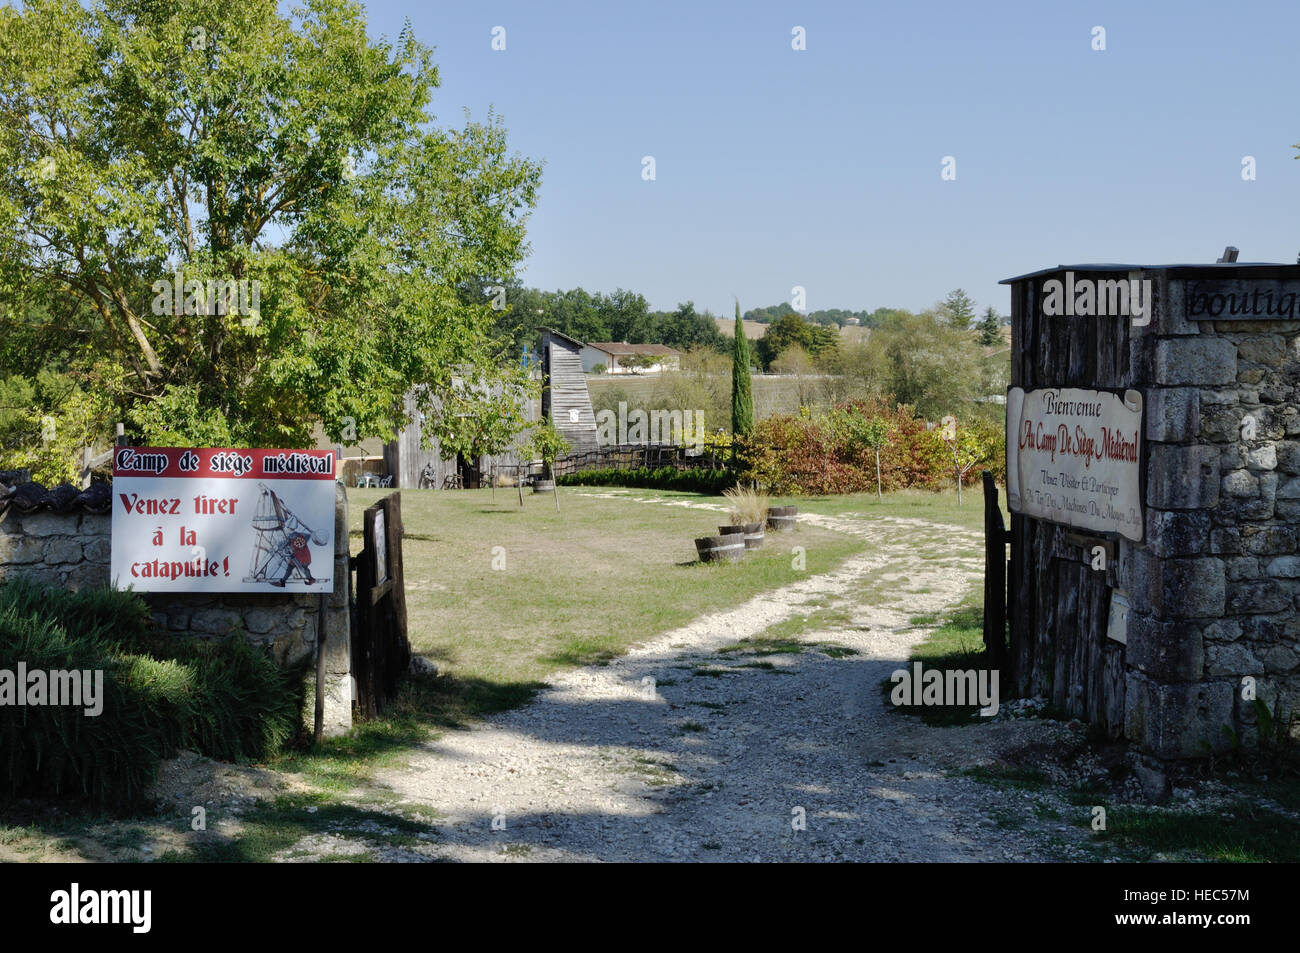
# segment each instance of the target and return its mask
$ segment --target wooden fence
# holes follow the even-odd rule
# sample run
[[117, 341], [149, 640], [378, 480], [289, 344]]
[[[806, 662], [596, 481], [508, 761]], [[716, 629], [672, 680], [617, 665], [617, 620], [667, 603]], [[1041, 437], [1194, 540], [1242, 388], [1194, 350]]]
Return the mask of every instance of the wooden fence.
[[691, 455], [684, 446], [667, 444], [628, 444], [606, 447], [567, 455], [556, 460], [554, 472], [557, 477], [598, 469], [655, 469], [669, 467], [680, 470], [695, 469], [721, 470], [727, 467], [726, 456], [709, 451]]

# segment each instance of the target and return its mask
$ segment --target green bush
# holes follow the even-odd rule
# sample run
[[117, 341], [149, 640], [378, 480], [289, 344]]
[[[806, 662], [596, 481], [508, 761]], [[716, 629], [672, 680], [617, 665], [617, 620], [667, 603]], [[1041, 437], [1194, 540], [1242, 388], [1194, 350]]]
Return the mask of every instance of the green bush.
[[274, 755], [292, 740], [300, 725], [302, 672], [281, 670], [265, 651], [250, 643], [242, 633], [237, 632], [223, 639], [211, 642], [188, 641], [178, 656], [185, 661], [196, 677], [195, 694], [185, 727], [185, 744], [209, 756], [227, 761], [262, 760]]
[[35, 615], [55, 621], [68, 632], [95, 636], [112, 642], [120, 651], [150, 653], [158, 647], [148, 606], [138, 594], [105, 587], [86, 588], [75, 592], [45, 585], [19, 575], [5, 581], [0, 589], [0, 604], [22, 615]]
[[6, 766], [9, 795], [65, 795], [85, 798], [97, 806], [119, 808], [137, 804], [156, 775], [159, 762], [185, 747], [222, 760], [266, 759], [292, 740], [300, 726], [302, 671], [280, 669], [266, 651], [248, 642], [241, 632], [213, 641], [163, 636], [153, 631], [148, 607], [138, 594], [93, 588], [74, 593], [16, 578], [0, 584], [0, 668], [14, 671], [21, 660], [30, 670], [103, 670], [103, 711], [88, 718], [81, 708], [50, 706], [0, 706], [0, 751]]
[[[880, 450], [880, 478], [883, 491], [906, 488], [947, 489], [956, 485], [952, 454], [939, 429], [917, 415], [911, 407], [883, 402], [848, 401], [823, 412], [768, 417], [759, 423], [753, 435], [744, 441], [739, 454], [741, 481], [767, 487], [774, 493], [816, 495], [875, 491], [876, 487], [875, 451], [867, 435], [877, 427], [886, 434]], [[977, 483], [982, 469], [992, 470], [996, 479], [1005, 481], [1005, 435], [1001, 428], [982, 419], [974, 418], [959, 422], [960, 449], [976, 454], [981, 462], [966, 473], [964, 484]]]
[[735, 485], [737, 479], [731, 470], [703, 469], [679, 469], [672, 467], [661, 468], [607, 469], [590, 470], [563, 476], [557, 481], [562, 485], [601, 486], [611, 486], [654, 489], [701, 493], [715, 495]]
[[172, 754], [180, 734], [176, 713], [184, 709], [185, 685], [168, 664], [138, 657], [123, 665], [111, 655], [112, 646], [91, 635], [70, 636], [54, 619], [20, 614], [7, 607], [0, 610], [0, 668], [16, 672], [20, 661], [32, 670], [99, 670], [103, 672], [102, 713], [88, 718], [81, 708], [49, 705], [27, 706], [0, 706], [0, 749], [3, 753], [6, 792], [11, 795], [52, 795], [84, 798], [101, 807], [125, 807], [139, 802], [156, 775], [159, 760]]

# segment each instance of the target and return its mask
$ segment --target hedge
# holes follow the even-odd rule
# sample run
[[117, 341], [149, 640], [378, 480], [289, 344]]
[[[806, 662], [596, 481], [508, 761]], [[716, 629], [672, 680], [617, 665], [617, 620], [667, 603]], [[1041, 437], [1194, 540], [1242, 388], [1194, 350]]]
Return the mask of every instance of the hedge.
[[659, 468], [607, 469], [589, 470], [560, 477], [557, 482], [562, 485], [613, 486], [694, 492], [715, 495], [735, 485], [737, 476], [730, 470], [706, 469], [679, 469], [672, 467]]
[[146, 603], [136, 594], [103, 588], [74, 592], [38, 585], [20, 577], [0, 584], [0, 668], [15, 672], [20, 661], [29, 670], [86, 670], [103, 672], [102, 712], [89, 718], [81, 707], [0, 705], [0, 749], [5, 770], [2, 789], [11, 796], [65, 796], [84, 799], [96, 807], [117, 809], [139, 806], [162, 761], [186, 747], [223, 760], [263, 759], [276, 753], [296, 735], [301, 721], [301, 671], [280, 669], [270, 656], [237, 632], [221, 640], [203, 641], [155, 633]]

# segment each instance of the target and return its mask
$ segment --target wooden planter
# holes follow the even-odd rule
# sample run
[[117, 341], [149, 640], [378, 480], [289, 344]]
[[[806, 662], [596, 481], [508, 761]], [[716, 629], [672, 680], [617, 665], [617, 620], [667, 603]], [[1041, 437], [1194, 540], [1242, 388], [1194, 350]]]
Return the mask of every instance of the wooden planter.
[[745, 538], [743, 533], [729, 533], [722, 535], [697, 538], [695, 542], [699, 558], [702, 562], [725, 561], [737, 561], [743, 556], [745, 549]]
[[554, 492], [556, 488], [555, 480], [543, 480], [539, 479], [533, 483], [533, 493], [539, 493]]
[[745, 550], [755, 550], [761, 548], [764, 538], [764, 529], [762, 521], [753, 523], [731, 526], [719, 526], [719, 534], [743, 534]]
[[798, 510], [796, 506], [783, 506], [779, 507], [769, 507], [766, 527], [776, 532], [786, 532], [793, 531], [796, 526]]

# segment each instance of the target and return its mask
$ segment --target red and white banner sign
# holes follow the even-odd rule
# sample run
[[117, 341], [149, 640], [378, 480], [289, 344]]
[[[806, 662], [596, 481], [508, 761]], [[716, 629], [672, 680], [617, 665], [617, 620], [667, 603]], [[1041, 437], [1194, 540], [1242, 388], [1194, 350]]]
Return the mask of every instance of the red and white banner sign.
[[169, 592], [332, 592], [335, 485], [334, 451], [203, 448], [120, 448], [114, 449], [111, 575], [115, 588]]

